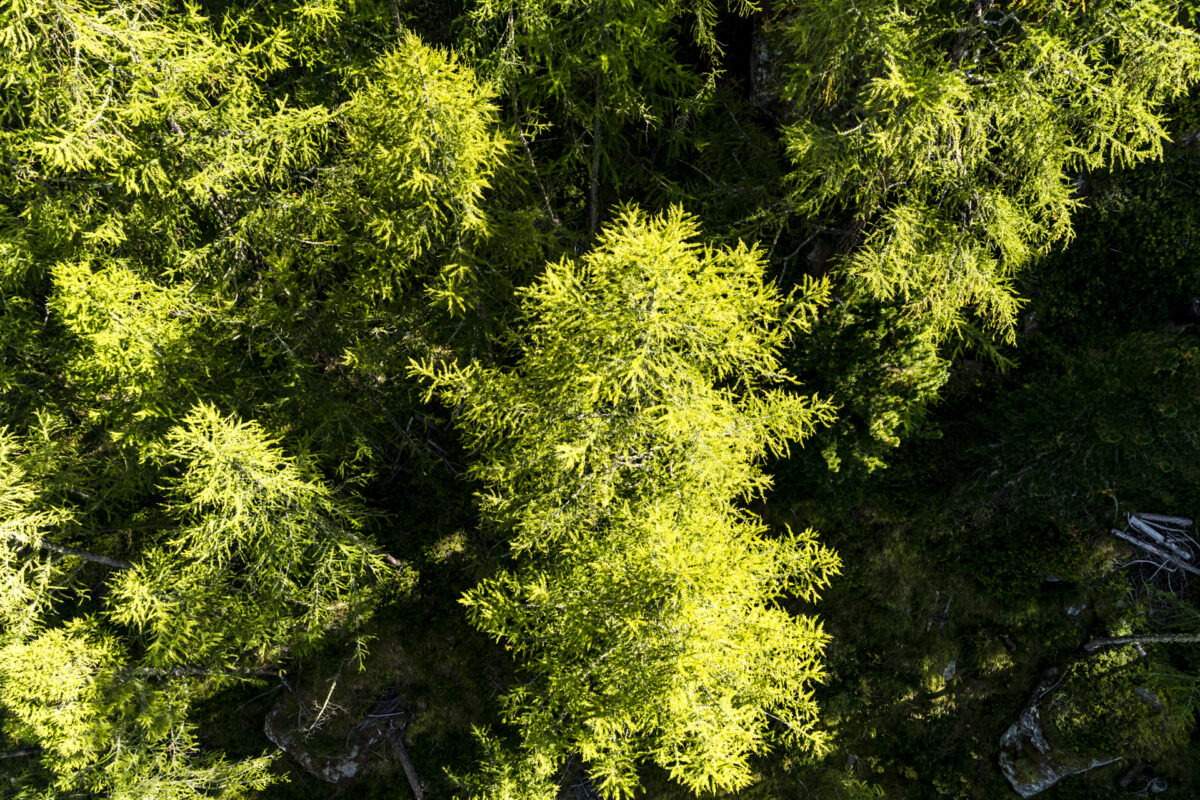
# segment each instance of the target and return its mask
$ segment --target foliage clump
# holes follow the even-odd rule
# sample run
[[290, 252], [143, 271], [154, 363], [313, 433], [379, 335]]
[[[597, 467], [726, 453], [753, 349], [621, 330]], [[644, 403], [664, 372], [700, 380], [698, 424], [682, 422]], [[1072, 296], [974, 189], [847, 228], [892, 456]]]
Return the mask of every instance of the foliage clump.
[[180, 523], [166, 532], [158, 546], [145, 550], [133, 568], [120, 572], [111, 585], [112, 619], [140, 631], [147, 639], [146, 660], [152, 665], [197, 664], [216, 658], [219, 662], [251, 650], [261, 659], [277, 658], [282, 648], [301, 648], [320, 641], [334, 625], [354, 625], [377, 601], [376, 592], [410, 588], [412, 574], [394, 569], [360, 536], [361, 516], [299, 464], [283, 455], [259, 425], [225, 417], [212, 407], [200, 405], [166, 436], [163, 453], [187, 465], [170, 489], [169, 511]]
[[271, 756], [229, 761], [217, 754], [199, 752], [193, 727], [187, 721], [187, 694], [162, 679], [164, 675], [135, 668], [126, 660], [125, 649], [115, 637], [103, 633], [93, 620], [78, 619], [28, 639], [8, 640], [0, 649], [0, 705], [6, 710], [6, 732], [18, 740], [40, 743], [42, 760], [50, 772], [52, 790], [68, 794], [81, 791], [131, 800], [200, 800], [207, 797], [236, 798], [264, 788], [277, 779], [269, 773]]

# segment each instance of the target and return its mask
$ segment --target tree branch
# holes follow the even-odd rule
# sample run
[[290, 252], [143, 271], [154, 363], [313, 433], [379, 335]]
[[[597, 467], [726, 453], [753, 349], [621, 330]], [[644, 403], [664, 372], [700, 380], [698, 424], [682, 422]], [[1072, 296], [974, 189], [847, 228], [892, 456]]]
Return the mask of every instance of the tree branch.
[[[590, 232], [593, 237], [597, 236], [599, 223], [599, 181], [601, 134], [601, 72], [597, 69], [595, 73], [594, 86], [594, 110], [592, 144], [592, 154], [590, 174]], [[600, 13], [603, 19], [607, 21], [607, 10], [606, 3], [601, 2], [600, 7]]]
[[389, 721], [390, 735], [389, 739], [394, 753], [402, 766], [414, 796], [415, 800], [424, 800], [425, 794], [424, 786], [413, 766], [403, 742], [403, 727], [397, 728], [393, 722]]
[[8, 751], [0, 751], [0, 760], [4, 759], [24, 757], [39, 755], [42, 751], [41, 746]]
[[43, 549], [58, 553], [62, 555], [78, 557], [90, 561], [108, 566], [115, 569], [131, 569], [133, 565], [127, 561], [93, 553], [69, 546], [56, 544], [41, 537], [30, 537], [12, 533], [4, 533], [0, 535], [9, 540], [28, 547]]

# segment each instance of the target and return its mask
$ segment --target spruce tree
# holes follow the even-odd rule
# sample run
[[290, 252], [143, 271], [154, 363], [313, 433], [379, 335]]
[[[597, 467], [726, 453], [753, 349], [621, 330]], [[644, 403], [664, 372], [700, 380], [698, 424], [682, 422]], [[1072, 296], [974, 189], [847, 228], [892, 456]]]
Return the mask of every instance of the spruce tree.
[[132, 569], [120, 571], [111, 584], [109, 617], [147, 636], [146, 663], [158, 667], [234, 661], [248, 652], [265, 661], [320, 640], [333, 626], [353, 627], [375, 603], [379, 592], [408, 588], [412, 576], [408, 570], [394, 568], [359, 534], [361, 513], [339, 498], [301, 463], [283, 455], [259, 425], [225, 417], [211, 406], [199, 405], [171, 430], [162, 446], [165, 455], [184, 464], [180, 477], [169, 485], [168, 515], [178, 523], [162, 533], [157, 546], [145, 549]]
[[[201, 404], [162, 443], [163, 456], [181, 463], [180, 476], [168, 482], [169, 501], [153, 525], [137, 531], [148, 544], [128, 561], [93, 549], [107, 539], [91, 534], [66, 507], [53, 505], [53, 483], [38, 483], [38, 459], [48, 452], [47, 442], [5, 433], [0, 448], [0, 477], [6, 490], [0, 521], [0, 614], [0, 726], [16, 742], [37, 747], [51, 785], [64, 791], [81, 789], [132, 798], [234, 796], [268, 781], [263, 758], [228, 763], [217, 754], [193, 758], [198, 748], [187, 713], [192, 703], [229, 684], [273, 669], [338, 631], [351, 635], [382, 596], [409, 588], [413, 575], [407, 567], [390, 565], [360, 530], [360, 512], [328, 489], [302, 461], [284, 456], [258, 425], [240, 422]], [[98, 587], [96, 602], [88, 597], [90, 585]]]

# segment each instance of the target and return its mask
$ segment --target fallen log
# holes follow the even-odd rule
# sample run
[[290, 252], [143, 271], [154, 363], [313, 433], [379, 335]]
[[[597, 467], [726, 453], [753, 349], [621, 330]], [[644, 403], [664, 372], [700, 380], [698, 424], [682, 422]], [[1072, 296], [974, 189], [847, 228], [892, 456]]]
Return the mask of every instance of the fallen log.
[[1186, 518], [1138, 512], [1135, 516], [1147, 521], [1175, 527], [1175, 528], [1184, 529], [1189, 527], [1193, 524], [1192, 520]]
[[1135, 516], [1131, 516], [1129, 520], [1131, 526], [1154, 542], [1158, 546], [1168, 549], [1174, 553], [1174, 557], [1191, 561], [1191, 554], [1182, 548], [1173, 540], [1168, 538], [1161, 532]]

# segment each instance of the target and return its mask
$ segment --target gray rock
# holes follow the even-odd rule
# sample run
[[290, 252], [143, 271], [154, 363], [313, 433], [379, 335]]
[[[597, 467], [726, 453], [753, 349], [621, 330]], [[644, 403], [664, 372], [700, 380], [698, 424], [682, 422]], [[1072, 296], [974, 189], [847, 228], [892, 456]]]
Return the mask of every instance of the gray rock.
[[999, 767], [1015, 791], [1023, 798], [1029, 798], [1045, 790], [1067, 776], [1078, 774], [1119, 761], [1120, 757], [1082, 758], [1055, 752], [1046, 739], [1041, 725], [1039, 703], [1054, 687], [1058, 671], [1052, 671], [1038, 686], [1017, 720], [1005, 731], [1000, 740]]

